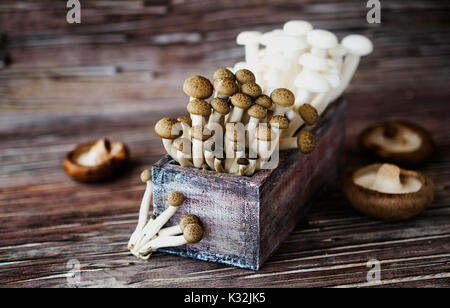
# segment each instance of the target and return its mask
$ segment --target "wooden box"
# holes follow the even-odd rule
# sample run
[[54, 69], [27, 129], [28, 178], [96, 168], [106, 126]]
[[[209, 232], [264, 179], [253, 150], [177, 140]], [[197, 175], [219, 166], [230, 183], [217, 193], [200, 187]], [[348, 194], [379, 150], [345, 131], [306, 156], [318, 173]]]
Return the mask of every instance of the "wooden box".
[[271, 170], [261, 170], [251, 177], [240, 176], [197, 169], [181, 167], [166, 155], [152, 167], [154, 190], [153, 200], [155, 214], [159, 215], [167, 206], [166, 198], [169, 192], [181, 191], [187, 199], [167, 225], [177, 224], [183, 215], [194, 214], [200, 218], [204, 226], [204, 237], [201, 242], [173, 248], [162, 249], [158, 251], [209, 261], [222, 263], [248, 269], [257, 270], [277, 248], [293, 229], [298, 221], [304, 216], [315, 194], [337, 179], [341, 168], [345, 132], [344, 119], [346, 107], [346, 102], [342, 99], [330, 105], [313, 130], [317, 139], [316, 149], [310, 154], [304, 155], [295, 150], [281, 151], [278, 168]]

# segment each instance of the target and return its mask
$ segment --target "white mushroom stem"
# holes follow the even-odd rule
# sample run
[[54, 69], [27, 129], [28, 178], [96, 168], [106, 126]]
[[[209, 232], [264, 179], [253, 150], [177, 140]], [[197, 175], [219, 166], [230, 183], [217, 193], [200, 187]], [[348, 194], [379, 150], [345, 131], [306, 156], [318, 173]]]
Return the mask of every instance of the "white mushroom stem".
[[205, 160], [207, 164], [211, 170], [214, 170], [214, 152], [209, 150], [205, 150], [204, 154]]
[[177, 155], [177, 160], [180, 165], [180, 166], [185, 167], [194, 167], [193, 163], [191, 161], [190, 155], [188, 154], [186, 154], [182, 151], [178, 150], [176, 151]]
[[139, 250], [139, 254], [142, 255], [146, 255], [153, 252], [159, 248], [168, 247], [172, 247], [184, 245], [188, 243], [182, 234], [177, 236], [159, 236], [143, 245]]
[[215, 123], [218, 124], [220, 123], [224, 115], [216, 111], [213, 111], [210, 116], [208, 122], [207, 128], [213, 130], [214, 130], [213, 124]]
[[326, 92], [317, 94], [313, 100], [312, 99], [311, 106], [312, 106], [316, 109], [319, 116], [323, 113], [327, 106], [330, 101], [331, 91]]
[[239, 166], [237, 162], [239, 158], [244, 157], [245, 157], [245, 146], [242, 150], [242, 148], [237, 151], [236, 150], [235, 156], [229, 168], [229, 173], [237, 173], [239, 170]]
[[290, 107], [285, 107], [278, 105], [274, 104], [274, 107], [273, 116], [279, 115], [284, 116], [290, 109]]
[[203, 146], [203, 141], [195, 138], [193, 138], [192, 143], [192, 149], [193, 159], [193, 163], [196, 168], [201, 168], [202, 165], [204, 161]]
[[294, 135], [295, 133], [304, 123], [303, 119], [300, 117], [298, 113], [291, 109], [285, 115], [289, 121], [289, 127], [285, 130], [282, 132], [282, 136], [285, 137], [290, 137]]
[[236, 40], [238, 45], [244, 45], [245, 47], [245, 61], [250, 64], [253, 64], [258, 62], [259, 50], [259, 40], [262, 34], [260, 32], [254, 31], [246, 31], [242, 32], [238, 35]]
[[236, 123], [241, 122], [241, 120], [245, 111], [244, 109], [234, 106], [230, 113], [229, 114], [227, 120], [227, 122]]
[[168, 139], [162, 138], [162, 142], [164, 147], [166, 151], [172, 158], [176, 160], [177, 156], [173, 153], [172, 149], [172, 145], [174, 140], [172, 139]]
[[153, 184], [151, 180], [150, 180], [146, 182], [146, 189], [144, 193], [143, 199], [142, 199], [140, 208], [138, 222], [137, 226], [135, 230], [131, 236], [129, 241], [128, 243], [128, 247], [129, 249], [133, 249], [137, 242], [140, 233], [147, 223], [148, 222], [148, 218], [153, 191]]
[[183, 131], [183, 133], [181, 137], [181, 138], [190, 139], [190, 129], [191, 127], [187, 124], [183, 122], [181, 122], [182, 127]]
[[177, 235], [182, 233], [182, 231], [180, 225], [176, 225], [164, 228], [163, 228], [158, 232], [158, 236], [160, 237], [171, 236]]
[[226, 156], [224, 168], [226, 172], [229, 172], [232, 165], [234, 161], [236, 155], [235, 152], [236, 142], [234, 142], [225, 138], [225, 148]]
[[190, 115], [192, 122], [192, 126], [204, 126], [205, 122], [206, 123], [205, 119], [202, 115], [190, 114]]
[[390, 164], [383, 164], [379, 169], [376, 174], [375, 181], [373, 186], [375, 190], [385, 193], [397, 193], [402, 190], [402, 185], [400, 181], [400, 167]]
[[169, 204], [169, 207], [163, 211], [160, 215], [146, 224], [141, 233], [141, 238], [138, 243], [135, 247], [135, 251], [140, 251], [142, 246], [144, 245], [154, 237], [167, 222], [171, 217], [175, 214], [179, 207], [171, 206]]

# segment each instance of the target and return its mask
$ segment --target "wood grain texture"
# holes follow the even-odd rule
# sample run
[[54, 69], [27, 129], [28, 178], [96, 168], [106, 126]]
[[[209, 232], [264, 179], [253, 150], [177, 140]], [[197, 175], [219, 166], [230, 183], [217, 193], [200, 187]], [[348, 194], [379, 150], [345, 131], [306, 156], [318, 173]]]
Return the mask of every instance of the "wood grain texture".
[[[68, 261], [77, 258], [81, 264], [81, 286], [178, 287], [189, 285], [193, 287], [325, 287], [372, 286], [366, 280], [368, 259], [380, 259], [382, 287], [421, 287], [450, 286], [450, 126], [449, 115], [450, 47], [450, 3], [446, 1], [382, 1], [382, 24], [367, 25], [365, 1], [355, 0], [275, 0], [210, 1], [206, 0], [139, 1], [89, 1], [83, 4], [82, 25], [66, 24], [64, 1], [7, 1], [0, 3], [0, 287], [67, 287]], [[362, 61], [348, 94], [346, 153], [347, 169], [372, 162], [356, 149], [356, 135], [368, 125], [381, 120], [405, 119], [419, 123], [431, 132], [438, 146], [430, 162], [420, 167], [436, 184], [436, 199], [422, 215], [406, 222], [388, 223], [365, 217], [352, 210], [339, 189], [339, 183], [315, 202], [312, 210], [257, 274], [251, 271], [157, 253], [147, 262], [137, 260], [127, 252], [126, 243], [137, 222], [138, 210], [144, 187], [139, 179], [139, 172], [158, 160], [164, 153], [162, 145], [153, 132], [153, 126], [160, 117], [184, 114], [187, 101], [181, 90], [182, 80], [194, 73], [211, 76], [216, 67], [233, 64], [243, 58], [243, 50], [234, 43], [235, 35], [245, 29], [267, 30], [278, 28], [288, 19], [310, 20], [315, 26], [333, 30], [339, 37], [355, 32], [369, 36], [375, 44], [374, 53]], [[110, 181], [93, 185], [78, 184], [66, 177], [60, 165], [65, 153], [77, 144], [102, 137], [123, 141], [131, 148], [132, 160], [121, 175]]]

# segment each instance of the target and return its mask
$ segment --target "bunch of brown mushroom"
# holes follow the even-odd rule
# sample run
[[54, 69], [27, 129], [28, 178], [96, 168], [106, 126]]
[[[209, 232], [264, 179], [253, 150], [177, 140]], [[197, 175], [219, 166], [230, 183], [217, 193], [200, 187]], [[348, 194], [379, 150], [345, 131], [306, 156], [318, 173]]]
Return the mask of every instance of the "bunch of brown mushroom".
[[179, 225], [163, 228], [163, 227], [176, 212], [186, 199], [181, 192], [173, 192], [168, 195], [167, 200], [168, 206], [157, 218], [153, 215], [149, 218], [149, 211], [153, 192], [152, 175], [150, 170], [144, 170], [141, 174], [141, 180], [148, 184], [141, 203], [139, 215], [138, 224], [128, 243], [128, 248], [132, 254], [141, 259], [148, 259], [157, 248], [180, 246], [189, 243], [197, 243], [203, 238], [203, 230], [200, 224], [200, 220], [195, 215], [187, 215], [182, 218]]
[[317, 110], [309, 104], [305, 104], [298, 108], [294, 108], [295, 99], [294, 95], [289, 89], [279, 88], [272, 91], [269, 96], [264, 94], [261, 88], [255, 81], [255, 76], [250, 70], [244, 69], [239, 70], [234, 73], [227, 68], [220, 68], [213, 74], [213, 82], [202, 76], [193, 76], [185, 80], [183, 87], [184, 92], [190, 97], [187, 109], [189, 116], [182, 116], [176, 119], [170, 118], [164, 118], [158, 121], [155, 126], [155, 132], [161, 138], [167, 153], [183, 167], [191, 167], [219, 172], [250, 176], [259, 170], [276, 167], [268, 163], [275, 152], [279, 150], [297, 149], [303, 153], [309, 153], [315, 148], [315, 135], [302, 127], [316, 124], [319, 116]]

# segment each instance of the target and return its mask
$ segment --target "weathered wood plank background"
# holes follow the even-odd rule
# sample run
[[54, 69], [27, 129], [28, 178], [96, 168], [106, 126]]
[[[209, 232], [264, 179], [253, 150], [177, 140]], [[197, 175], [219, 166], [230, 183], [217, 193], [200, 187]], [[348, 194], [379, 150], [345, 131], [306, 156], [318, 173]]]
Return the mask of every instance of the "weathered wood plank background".
[[[382, 1], [382, 24], [370, 25], [365, 21], [366, 1], [252, 0], [229, 1], [179, 0], [82, 1], [82, 25], [68, 25], [65, 20], [65, 1], [21, 1], [5, 0], [0, 3], [0, 286], [17, 287], [67, 287], [68, 260], [77, 259], [81, 264], [81, 286], [185, 287], [187, 281], [191, 287], [257, 287], [368, 286], [366, 262], [373, 257], [381, 262], [382, 286], [450, 286], [450, 86], [450, 3], [446, 1]], [[235, 36], [244, 29], [269, 30], [279, 27], [288, 19], [305, 19], [317, 26], [335, 31], [341, 37], [350, 32], [364, 33], [374, 41], [375, 53], [363, 60], [348, 95], [349, 109], [347, 120], [347, 168], [370, 162], [355, 147], [355, 137], [366, 125], [380, 120], [407, 119], [421, 124], [432, 132], [438, 147], [433, 159], [421, 169], [436, 182], [436, 199], [427, 211], [415, 219], [399, 223], [386, 223], [360, 215], [351, 209], [339, 189], [339, 184], [317, 201], [310, 213], [259, 272], [255, 272], [156, 253], [149, 262], [139, 261], [127, 253], [126, 243], [137, 221], [138, 208], [144, 187], [139, 180], [139, 172], [159, 159], [164, 151], [152, 128], [159, 117], [180, 115], [185, 112], [186, 99], [181, 90], [182, 81], [192, 73], [210, 75], [217, 67], [232, 64], [243, 58], [243, 50], [234, 43]], [[126, 142], [131, 149], [132, 159], [127, 170], [114, 180], [96, 185], [81, 185], [66, 177], [60, 165], [65, 154], [76, 144], [105, 136]]]

